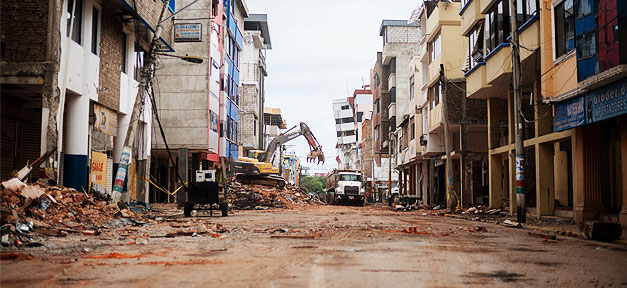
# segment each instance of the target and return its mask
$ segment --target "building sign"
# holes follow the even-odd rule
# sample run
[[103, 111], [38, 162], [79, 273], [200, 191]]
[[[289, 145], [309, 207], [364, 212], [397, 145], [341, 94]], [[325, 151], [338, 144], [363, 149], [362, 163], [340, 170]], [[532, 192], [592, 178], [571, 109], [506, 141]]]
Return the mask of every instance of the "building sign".
[[558, 132], [579, 126], [592, 123], [619, 116], [623, 114], [627, 114], [627, 78], [595, 90], [580, 97], [567, 101], [555, 105], [554, 127], [554, 131]]
[[586, 124], [586, 102], [584, 101], [584, 97], [578, 97], [578, 98], [568, 101], [560, 103], [555, 106], [554, 127], [554, 131], [557, 132], [565, 130]]
[[586, 98], [588, 113], [587, 119], [589, 123], [595, 122], [618, 116], [627, 113], [627, 78], [595, 90], [587, 94]]
[[202, 23], [186, 23], [184, 24], [175, 24], [175, 37], [174, 42], [198, 42], [202, 41]]
[[95, 120], [94, 125], [94, 130], [98, 131], [104, 134], [113, 136], [117, 136], [117, 113], [113, 110], [101, 105], [94, 103], [93, 107], [94, 107]]
[[107, 183], [107, 154], [98, 152], [92, 151], [91, 156], [90, 183], [90, 190], [93, 185], [94, 187], [98, 186], [97, 190], [106, 191]]

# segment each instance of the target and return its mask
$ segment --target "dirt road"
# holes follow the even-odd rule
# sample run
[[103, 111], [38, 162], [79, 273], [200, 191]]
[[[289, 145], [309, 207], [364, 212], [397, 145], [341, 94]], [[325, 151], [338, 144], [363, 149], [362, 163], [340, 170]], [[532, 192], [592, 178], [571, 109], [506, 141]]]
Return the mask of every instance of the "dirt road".
[[[627, 287], [627, 251], [624, 247], [558, 236], [556, 241], [529, 236], [527, 230], [512, 229], [497, 225], [438, 216], [423, 216], [420, 211], [405, 213], [372, 207], [311, 206], [298, 210], [238, 211], [227, 217], [163, 217], [162, 223], [146, 226], [119, 228], [98, 236], [70, 235], [65, 238], [49, 238], [43, 247], [20, 249], [20, 259], [0, 261], [1, 287], [40, 287], [63, 286], [107, 287], [203, 287], [217, 285], [224, 287], [521, 287]], [[213, 227], [214, 232], [191, 236], [174, 236], [172, 232], [202, 231], [198, 227]]]

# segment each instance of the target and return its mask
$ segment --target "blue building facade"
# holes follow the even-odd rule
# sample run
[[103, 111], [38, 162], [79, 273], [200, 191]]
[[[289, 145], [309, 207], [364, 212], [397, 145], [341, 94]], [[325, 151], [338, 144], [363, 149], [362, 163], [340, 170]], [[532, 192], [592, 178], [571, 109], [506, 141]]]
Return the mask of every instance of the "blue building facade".
[[225, 144], [225, 157], [233, 159], [237, 159], [239, 155], [240, 130], [239, 123], [240, 101], [240, 56], [243, 46], [243, 38], [242, 33], [238, 26], [239, 21], [236, 17], [235, 9], [238, 9], [238, 0], [226, 0], [223, 2], [226, 19], [226, 32], [224, 38], [224, 50], [226, 51], [224, 58], [224, 67], [223, 90], [225, 93], [225, 107], [226, 117], [223, 121]]

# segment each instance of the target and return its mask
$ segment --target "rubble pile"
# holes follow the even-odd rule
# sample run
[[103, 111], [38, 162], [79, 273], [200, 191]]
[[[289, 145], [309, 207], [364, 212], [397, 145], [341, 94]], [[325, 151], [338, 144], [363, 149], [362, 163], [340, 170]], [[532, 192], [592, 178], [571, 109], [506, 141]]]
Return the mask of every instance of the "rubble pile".
[[67, 233], [81, 233], [87, 235], [99, 235], [99, 229], [104, 227], [117, 216], [128, 218], [139, 218], [139, 216], [127, 209], [109, 206], [107, 201], [77, 190], [60, 186], [49, 186], [41, 182], [28, 185], [21, 182], [16, 177], [2, 183], [0, 194], [0, 211], [2, 242], [2, 246], [14, 245], [18, 246], [22, 244], [30, 242], [32, 234], [55, 236], [63, 236]]
[[283, 188], [253, 184], [244, 184], [237, 182], [228, 182], [227, 199], [230, 205], [233, 209], [248, 210], [264, 210], [274, 208], [286, 208], [291, 209], [299, 206], [315, 204], [323, 204], [320, 200], [310, 197], [304, 189], [295, 186], [287, 185]]

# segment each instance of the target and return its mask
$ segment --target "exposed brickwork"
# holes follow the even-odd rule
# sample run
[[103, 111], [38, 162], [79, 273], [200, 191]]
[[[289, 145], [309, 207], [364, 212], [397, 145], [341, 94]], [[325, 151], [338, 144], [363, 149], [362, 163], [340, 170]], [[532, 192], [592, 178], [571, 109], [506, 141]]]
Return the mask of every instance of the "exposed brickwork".
[[[241, 99], [240, 126], [242, 145], [246, 148], [257, 147], [258, 139], [255, 133], [255, 119], [260, 118], [254, 116], [258, 115], [259, 105], [258, 96], [259, 92], [256, 85], [250, 84], [243, 84], [240, 91], [242, 96]], [[259, 131], [256, 131], [258, 135]]]
[[111, 6], [103, 6], [101, 25], [100, 62], [99, 89], [100, 88], [98, 99], [99, 103], [115, 110], [119, 110], [120, 86], [120, 80], [122, 51], [122, 47], [124, 39], [122, 29], [122, 24], [115, 15], [115, 8]]
[[386, 29], [386, 43], [418, 43], [420, 40], [420, 26], [388, 26]]
[[[161, 11], [163, 3], [162, 1], [148, 0], [135, 0], [136, 5], [138, 13], [151, 27], [156, 28], [157, 24]], [[171, 19], [163, 24], [163, 31], [161, 37], [168, 43], [172, 46], [173, 44], [173, 20]], [[172, 12], [167, 8], [163, 18], [172, 15]], [[133, 4], [133, 0], [125, 0], [130, 7], [134, 7]]]
[[2, 49], [0, 59], [4, 62], [41, 62], [46, 60], [48, 16], [48, 1], [34, 0], [2, 0], [0, 3], [0, 20], [1, 34], [0, 38]]
[[372, 177], [373, 159], [373, 145], [372, 124], [372, 120], [364, 120], [362, 124], [362, 135], [360, 151], [361, 163], [361, 168], [363, 176], [367, 179]]

